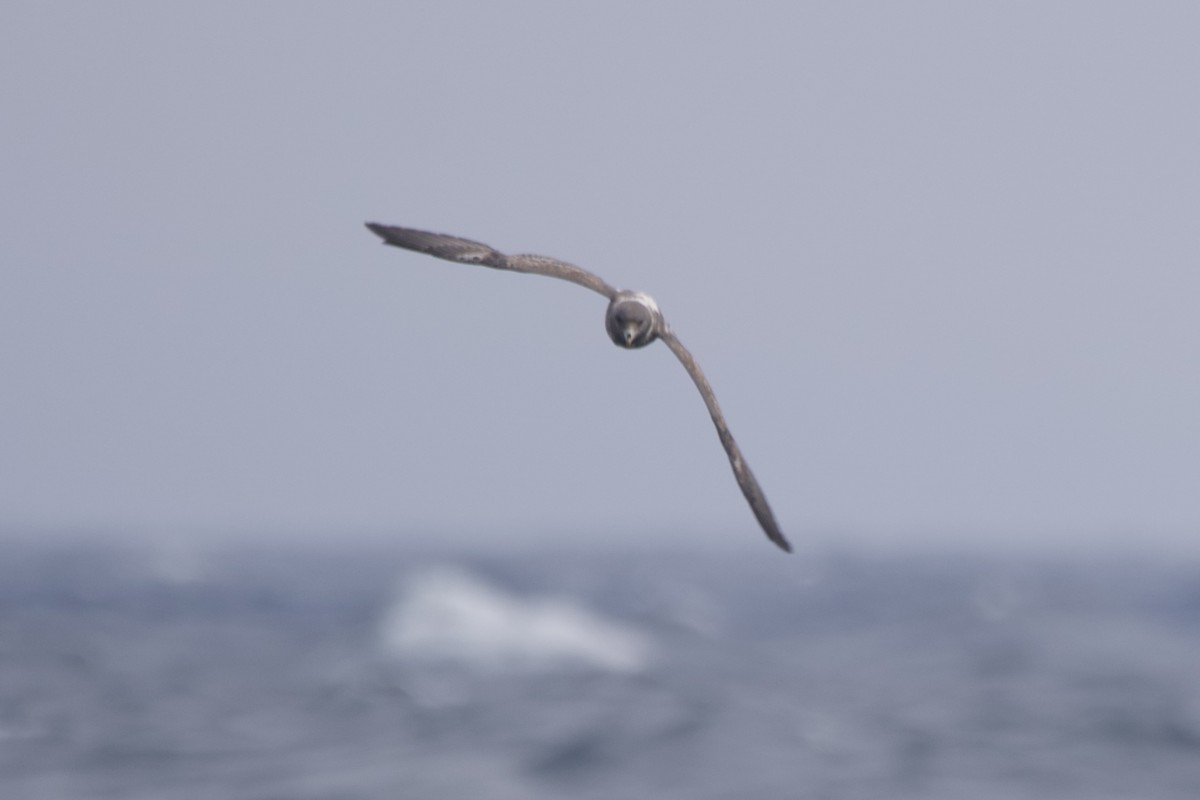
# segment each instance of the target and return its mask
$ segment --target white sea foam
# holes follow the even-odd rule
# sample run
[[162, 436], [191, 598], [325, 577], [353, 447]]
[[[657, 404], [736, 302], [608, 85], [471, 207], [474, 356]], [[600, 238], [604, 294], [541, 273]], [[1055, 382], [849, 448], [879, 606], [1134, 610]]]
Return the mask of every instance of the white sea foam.
[[641, 632], [606, 619], [570, 600], [558, 598], [525, 599], [505, 593], [472, 574], [454, 567], [435, 567], [405, 579], [398, 597], [385, 617], [381, 631], [382, 643], [389, 653], [404, 660], [451, 661], [478, 668], [532, 670], [577, 666], [621, 672], [639, 671], [647, 664], [651, 647]]

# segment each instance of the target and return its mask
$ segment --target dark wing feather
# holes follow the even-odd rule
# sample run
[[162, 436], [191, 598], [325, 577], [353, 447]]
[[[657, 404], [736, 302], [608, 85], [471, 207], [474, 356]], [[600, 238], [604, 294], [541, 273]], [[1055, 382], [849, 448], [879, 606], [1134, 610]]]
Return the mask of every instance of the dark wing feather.
[[502, 270], [538, 274], [570, 281], [590, 289], [610, 299], [616, 294], [616, 290], [594, 274], [574, 265], [549, 257], [533, 255], [506, 255], [485, 244], [462, 238], [419, 230], [366, 222], [366, 227], [382, 238], [386, 244], [461, 263], [478, 264]]
[[791, 552], [792, 548], [780, 529], [761, 488], [743, 457], [726, 423], [710, 384], [694, 358], [673, 333], [665, 326], [658, 336], [664, 341], [688, 372], [703, 398], [731, 464], [736, 479], [753, 512], [769, 539], [786, 552]]

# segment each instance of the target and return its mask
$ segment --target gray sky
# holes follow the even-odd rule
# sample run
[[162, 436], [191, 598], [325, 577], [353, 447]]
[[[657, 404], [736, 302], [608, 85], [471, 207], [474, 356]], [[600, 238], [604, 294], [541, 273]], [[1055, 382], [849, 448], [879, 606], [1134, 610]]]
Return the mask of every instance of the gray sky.
[[325, 532], [438, 530], [448, 537], [522, 531], [619, 542], [690, 535], [770, 550], [738, 491], [698, 394], [665, 346], [624, 353], [605, 338], [602, 299], [568, 283], [470, 268], [382, 247], [361, 225], [367, 219], [457, 233], [507, 250], [552, 254], [594, 270], [613, 284], [650, 292], [708, 373], [743, 449], [791, 539], [904, 546], [934, 538], [1076, 546], [1084, 541], [1181, 548], [1200, 540], [1200, 64], [1195, 3], [285, 3], [6, 3], [0, 13], [0, 212], [0, 529]]

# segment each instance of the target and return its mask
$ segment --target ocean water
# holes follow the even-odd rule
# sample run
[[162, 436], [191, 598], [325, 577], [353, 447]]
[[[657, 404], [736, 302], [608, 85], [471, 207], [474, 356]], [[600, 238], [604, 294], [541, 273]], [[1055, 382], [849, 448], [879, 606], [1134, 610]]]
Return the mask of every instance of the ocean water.
[[0, 545], [0, 798], [163, 800], [326, 798], [688, 798], [1052, 798], [1166, 800], [1200, 797], [1200, 565], [1120, 561], [1076, 562], [985, 557], [728, 554], [516, 553], [486, 556], [308, 547], [155, 552], [128, 547]]

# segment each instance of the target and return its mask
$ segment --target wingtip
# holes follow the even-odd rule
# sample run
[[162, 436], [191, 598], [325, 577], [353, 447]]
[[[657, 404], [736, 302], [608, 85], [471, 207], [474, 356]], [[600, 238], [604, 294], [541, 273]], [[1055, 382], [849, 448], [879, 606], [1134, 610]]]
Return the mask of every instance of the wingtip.
[[386, 239], [386, 228], [381, 224], [373, 222], [364, 222], [365, 227], [373, 233], [381, 237]]
[[773, 538], [771, 539], [780, 549], [789, 554], [793, 553], [793, 549], [790, 543], [780, 534], [778, 538]]

